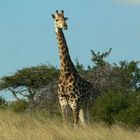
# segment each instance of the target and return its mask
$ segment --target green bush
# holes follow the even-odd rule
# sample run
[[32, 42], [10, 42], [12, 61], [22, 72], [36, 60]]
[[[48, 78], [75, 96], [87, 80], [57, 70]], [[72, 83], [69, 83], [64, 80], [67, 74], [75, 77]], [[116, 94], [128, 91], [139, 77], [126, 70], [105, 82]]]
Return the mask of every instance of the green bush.
[[118, 114], [116, 118], [117, 121], [123, 123], [124, 123], [130, 126], [140, 126], [140, 99], [138, 95], [136, 94], [132, 95], [129, 95], [129, 98], [127, 100], [131, 101], [130, 100], [132, 101], [128, 103], [130, 103], [130, 105], [125, 110], [121, 110]]
[[28, 105], [28, 102], [25, 100], [17, 100], [19, 101], [15, 101], [11, 102], [10, 107], [12, 110], [13, 111], [18, 113], [23, 112], [27, 109]]
[[0, 97], [0, 109], [4, 109], [7, 108], [7, 104], [5, 98], [4, 99], [1, 95]]
[[128, 105], [126, 101], [124, 96], [121, 94], [119, 93], [110, 92], [103, 94], [104, 95], [98, 97], [95, 104], [95, 108], [92, 114], [93, 114], [94, 119], [97, 121], [103, 121], [107, 123], [107, 124], [111, 124], [115, 122], [115, 117], [119, 111], [121, 111], [123, 109], [127, 108]]
[[140, 99], [136, 93], [135, 92], [129, 93], [125, 93], [117, 91], [109, 91], [96, 99], [96, 101], [94, 109], [91, 114], [91, 118], [95, 120], [96, 121], [102, 121], [108, 124], [112, 124], [116, 122], [123, 123], [129, 125], [134, 125], [132, 126], [140, 125]]

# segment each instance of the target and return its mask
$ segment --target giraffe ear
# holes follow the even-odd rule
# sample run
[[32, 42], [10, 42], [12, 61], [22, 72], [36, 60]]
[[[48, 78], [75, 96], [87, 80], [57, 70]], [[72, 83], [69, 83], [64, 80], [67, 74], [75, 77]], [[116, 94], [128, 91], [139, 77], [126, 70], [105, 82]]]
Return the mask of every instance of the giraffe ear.
[[52, 15], [52, 16], [55, 20], [55, 15], [53, 14]]
[[56, 9], [56, 13], [59, 15], [58, 9], [57, 11]]
[[65, 17], [65, 21], [69, 19], [70, 18]]

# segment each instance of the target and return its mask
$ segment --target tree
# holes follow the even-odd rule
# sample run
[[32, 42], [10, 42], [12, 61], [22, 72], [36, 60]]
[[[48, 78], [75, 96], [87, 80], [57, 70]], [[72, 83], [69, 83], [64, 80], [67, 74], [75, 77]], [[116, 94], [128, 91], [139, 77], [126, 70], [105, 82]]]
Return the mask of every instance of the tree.
[[5, 97], [4, 99], [1, 95], [0, 97], [0, 106], [3, 105], [7, 104], [6, 103]]
[[97, 66], [103, 66], [107, 64], [108, 64], [104, 59], [109, 56], [110, 52], [111, 52], [112, 48], [110, 48], [109, 51], [102, 53], [99, 52], [95, 53], [92, 49], [91, 52], [92, 56], [91, 61]]
[[108, 57], [111, 52], [112, 49], [110, 47], [109, 51], [107, 51], [102, 53], [98, 52], [96, 54], [92, 49], [91, 52], [92, 56], [91, 61], [92, 61], [94, 65], [92, 66], [88, 66], [88, 70], [86, 70], [86, 75], [83, 77], [87, 77], [85, 78], [87, 79], [93, 84], [95, 89], [100, 93], [98, 94], [101, 94], [108, 91], [108, 89], [115, 89], [119, 87], [120, 87], [120, 73], [118, 71], [114, 70], [112, 65], [108, 62], [105, 60], [104, 59]]
[[114, 63], [114, 65], [113, 69], [119, 73], [120, 73], [121, 84], [124, 88], [125, 87], [130, 90], [140, 91], [140, 85], [139, 87], [140, 81], [140, 68], [138, 66], [139, 62], [137, 61], [129, 61], [131, 62], [124, 61], [120, 61], [119, 64]]
[[78, 59], [78, 58], [75, 59], [76, 65], [75, 66], [77, 70], [80, 74], [83, 74], [85, 72], [85, 68], [84, 68], [83, 64], [80, 63]]
[[121, 84], [121, 80], [120, 76], [121, 76], [119, 72], [113, 69], [112, 66], [108, 65], [104, 65], [106, 66], [102, 66], [94, 67], [94, 69], [87, 71], [86, 75], [87, 79], [91, 82], [96, 90], [96, 91], [100, 92], [97, 94], [102, 94], [108, 91], [108, 90], [112, 90], [121, 89], [123, 88]]
[[100, 53], [101, 52], [95, 53], [95, 52], [91, 50], [92, 54], [92, 58], [91, 61], [95, 64], [92, 68], [90, 65], [84, 74], [83, 72], [85, 78], [89, 80], [94, 86], [97, 90], [98, 92], [103, 93], [107, 92], [109, 90], [124, 90], [128, 91], [129, 90], [133, 90], [137, 91], [140, 90], [140, 69], [138, 66], [139, 62], [137, 61], [132, 61], [128, 62], [126, 61], [122, 61], [117, 64], [116, 63], [112, 64], [111, 64], [103, 59], [108, 57], [111, 51], [111, 48], [108, 52]]
[[32, 67], [28, 68], [24, 68], [21, 70], [19, 70], [14, 74], [10, 76], [5, 76], [1, 78], [0, 83], [0, 90], [5, 90], [3, 89], [10, 90], [16, 99], [19, 100], [19, 94], [22, 97], [26, 97], [29, 101], [34, 102], [34, 98], [37, 93], [40, 89], [44, 87], [52, 81], [58, 77], [59, 70], [52, 66], [41, 65], [41, 66]]

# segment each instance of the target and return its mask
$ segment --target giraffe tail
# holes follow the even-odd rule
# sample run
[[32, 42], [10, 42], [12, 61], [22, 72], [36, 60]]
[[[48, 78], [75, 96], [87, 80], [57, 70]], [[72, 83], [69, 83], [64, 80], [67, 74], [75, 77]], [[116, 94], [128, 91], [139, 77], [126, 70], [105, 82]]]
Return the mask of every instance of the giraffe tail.
[[85, 128], [86, 126], [85, 120], [84, 113], [83, 109], [80, 109], [79, 114], [79, 118], [81, 122], [83, 127]]

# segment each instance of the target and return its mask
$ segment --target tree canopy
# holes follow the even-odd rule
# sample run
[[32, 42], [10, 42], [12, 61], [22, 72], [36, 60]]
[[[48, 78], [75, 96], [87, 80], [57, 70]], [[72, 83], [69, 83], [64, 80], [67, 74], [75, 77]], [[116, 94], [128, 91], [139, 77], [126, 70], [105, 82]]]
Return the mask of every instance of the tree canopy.
[[58, 77], [59, 70], [52, 66], [41, 65], [41, 66], [32, 67], [28, 68], [24, 68], [20, 70], [19, 70], [14, 74], [10, 76], [5, 76], [1, 78], [0, 85], [0, 90], [6, 89], [11, 91], [16, 98], [18, 99], [18, 93], [21, 96], [27, 97], [29, 99], [33, 100], [34, 97], [38, 90], [39, 90], [50, 83], [51, 82]]

